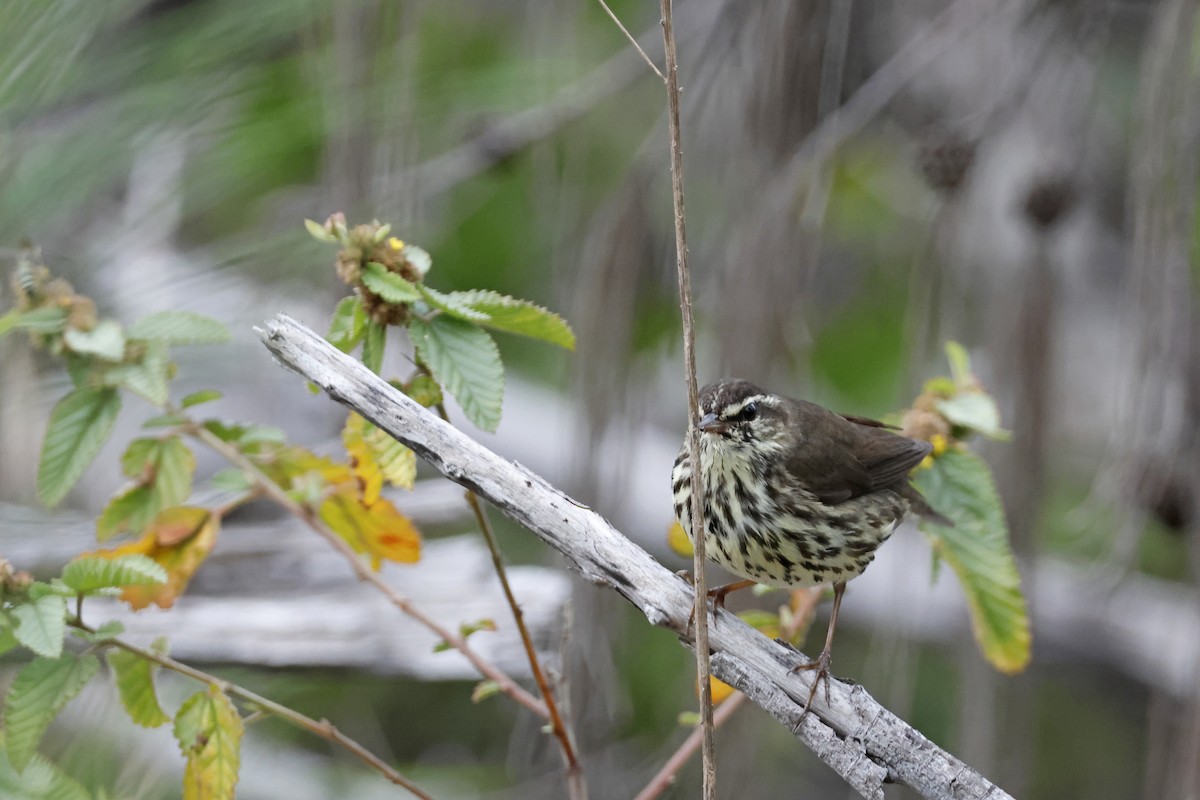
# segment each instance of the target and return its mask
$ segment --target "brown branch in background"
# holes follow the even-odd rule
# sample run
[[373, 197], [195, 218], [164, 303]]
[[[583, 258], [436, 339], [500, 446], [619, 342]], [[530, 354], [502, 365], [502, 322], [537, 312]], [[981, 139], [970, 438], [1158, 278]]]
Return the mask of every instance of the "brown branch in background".
[[190, 420], [180, 427], [183, 432], [206, 445], [249, 476], [262, 494], [306, 524], [345, 557], [358, 578], [376, 588], [397, 608], [423, 625], [460, 653], [486, 678], [494, 682], [500, 691], [543, 719], [548, 719], [549, 713], [545, 705], [514, 682], [508, 675], [475, 652], [464, 639], [430, 617], [368, 567], [343, 539], [325, 525], [311, 509], [295, 500], [241, 452], [195, 422]]
[[[104, 645], [117, 647], [174, 672], [218, 688], [226, 694], [240, 699], [255, 707], [255, 712], [243, 720], [243, 724], [250, 724], [264, 714], [274, 716], [298, 728], [337, 744], [395, 784], [403, 787], [420, 799], [432, 800], [429, 795], [359, 743], [341, 732], [338, 728], [326, 719], [316, 720], [290, 708], [228, 681], [207, 673], [154, 651], [116, 638], [104, 641]], [[95, 633], [94, 629], [86, 626], [78, 616], [68, 624], [80, 631]]]
[[[565, 725], [539, 659], [521, 609], [511, 589], [502, 555], [491, 524], [477, 496], [469, 490], [465, 496], [489, 550], [497, 576], [519, 632], [532, 673], [548, 713], [552, 732], [559, 743], [562, 754], [567, 766], [567, 782], [570, 800], [586, 800], [587, 794], [582, 767], [574, 751], [569, 732]], [[444, 403], [437, 403], [436, 409], [440, 417], [450, 425], [450, 420]]]
[[693, 565], [694, 617], [702, 737], [703, 791], [705, 800], [716, 800], [715, 749], [713, 739], [713, 720], [706, 578], [705, 529], [702, 487], [700, 476], [699, 406], [695, 359], [695, 337], [688, 260], [682, 174], [682, 153], [680, 129], [678, 66], [672, 14], [672, 0], [661, 0], [662, 23], [667, 75], [668, 117], [671, 157], [671, 175], [679, 291], [682, 319], [689, 427], [688, 431], [691, 460], [691, 514], [694, 555]]
[[665, 84], [667, 80], [635, 38], [624, 25], [604, 0], [598, 0], [599, 4], [627, 38], [646, 63], [652, 70]]
[[[676, 774], [689, 761], [701, 744], [702, 730], [698, 728], [694, 730], [667, 760], [659, 771], [633, 800], [654, 800], [674, 784]], [[794, 609], [791, 622], [780, 631], [780, 638], [786, 641], [793, 641], [802, 631], [807, 632], [812, 622], [816, 608], [824, 592], [824, 586], [796, 591], [801, 598], [801, 604]], [[746, 701], [747, 696], [740, 692], [736, 692], [719, 706], [713, 716], [714, 728], [718, 728], [732, 716]]]

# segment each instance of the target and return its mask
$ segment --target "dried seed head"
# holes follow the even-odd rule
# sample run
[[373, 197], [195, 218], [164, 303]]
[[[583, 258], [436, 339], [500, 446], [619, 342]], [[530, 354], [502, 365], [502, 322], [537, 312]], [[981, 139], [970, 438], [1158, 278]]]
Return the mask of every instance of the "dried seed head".
[[973, 162], [977, 144], [957, 131], [936, 130], [927, 134], [921, 143], [918, 154], [918, 160], [920, 168], [929, 185], [936, 190], [951, 193], [955, 192], [962, 184]]

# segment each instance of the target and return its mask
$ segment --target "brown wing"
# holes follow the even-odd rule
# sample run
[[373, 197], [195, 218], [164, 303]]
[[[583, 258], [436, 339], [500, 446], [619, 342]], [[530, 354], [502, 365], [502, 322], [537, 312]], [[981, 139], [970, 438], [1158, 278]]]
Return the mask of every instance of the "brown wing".
[[792, 418], [789, 423], [799, 425], [804, 441], [788, 463], [788, 472], [825, 504], [837, 504], [869, 492], [903, 481], [909, 471], [931, 451], [932, 445], [892, 433], [874, 421], [841, 416], [814, 404], [796, 400]]

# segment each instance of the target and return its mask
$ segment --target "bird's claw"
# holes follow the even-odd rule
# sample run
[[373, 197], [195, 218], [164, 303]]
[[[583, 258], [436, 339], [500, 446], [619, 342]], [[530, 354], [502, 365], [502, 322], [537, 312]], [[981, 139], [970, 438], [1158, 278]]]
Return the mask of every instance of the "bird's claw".
[[826, 706], [831, 704], [830, 683], [830, 673], [831, 655], [828, 650], [823, 650], [815, 660], [792, 667], [791, 672], [812, 670], [816, 671], [806, 702], [796, 725], [797, 730], [804, 718], [810, 711], [819, 686], [824, 682]]

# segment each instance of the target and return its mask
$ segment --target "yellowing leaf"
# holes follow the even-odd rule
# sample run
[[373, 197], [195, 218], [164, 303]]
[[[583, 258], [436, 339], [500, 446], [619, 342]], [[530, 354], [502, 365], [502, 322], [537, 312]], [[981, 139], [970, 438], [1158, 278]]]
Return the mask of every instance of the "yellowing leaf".
[[357, 552], [369, 555], [374, 569], [378, 570], [383, 560], [405, 563], [416, 563], [420, 554], [420, 535], [413, 524], [385, 499], [381, 499], [369, 507], [360, 502], [356, 488], [351, 486], [343, 488], [328, 498], [319, 509], [319, 517]]
[[737, 690], [728, 684], [715, 677], [710, 676], [710, 685], [712, 702], [714, 706], [718, 705], [734, 694]]
[[236, 708], [227, 696], [216, 686], [210, 686], [208, 690], [194, 694], [185, 702], [176, 715], [174, 733], [186, 760], [183, 787], [183, 800], [230, 800], [234, 798], [240, 763], [240, 741], [244, 732], [242, 720]]
[[169, 608], [186, 587], [192, 576], [207, 557], [215, 544], [221, 520], [205, 509], [189, 506], [181, 506], [167, 509], [158, 515], [140, 539], [120, 547], [99, 550], [84, 555], [112, 559], [132, 554], [146, 555], [165, 569], [168, 577], [166, 583], [150, 586], [144, 585], [126, 586], [120, 597], [135, 610], [140, 610], [153, 603], [163, 608]]
[[364, 504], [370, 506], [377, 500], [384, 480], [398, 487], [411, 489], [415, 478], [415, 455], [411, 450], [368, 422], [358, 414], [351, 412], [343, 429], [342, 435], [344, 444], [350, 457], [350, 465], [357, 481]]
[[694, 549], [691, 540], [677, 519], [671, 525], [668, 531], [667, 538], [667, 542], [671, 550], [682, 557], [691, 559], [694, 555]]

